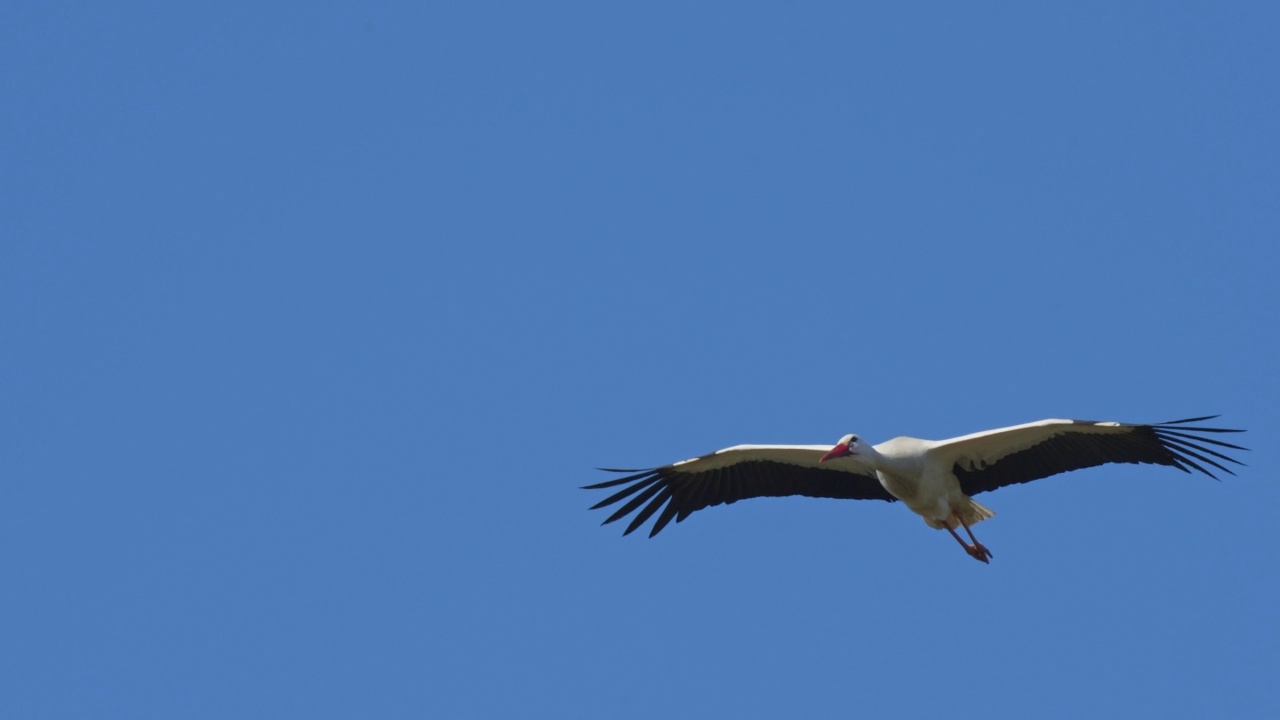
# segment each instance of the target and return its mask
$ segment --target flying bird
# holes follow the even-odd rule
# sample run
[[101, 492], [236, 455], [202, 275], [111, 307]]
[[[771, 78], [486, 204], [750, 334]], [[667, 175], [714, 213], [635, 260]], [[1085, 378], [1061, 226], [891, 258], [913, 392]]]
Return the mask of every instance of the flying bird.
[[[854, 433], [843, 436], [835, 445], [737, 445], [703, 456], [650, 469], [601, 469], [626, 476], [583, 487], [592, 490], [623, 487], [590, 508], [597, 509], [627, 501], [603, 522], [608, 525], [638, 510], [623, 534], [628, 535], [658, 513], [648, 536], [655, 536], [674, 519], [678, 524], [696, 510], [755, 497], [801, 496], [842, 499], [901, 501], [934, 529], [946, 529], [971, 557], [988, 564], [993, 555], [973, 534], [972, 526], [995, 515], [993, 511], [972, 499], [972, 495], [1069, 471], [1113, 463], [1166, 465], [1218, 479], [1206, 466], [1234, 475], [1222, 462], [1244, 464], [1216, 449], [1248, 451], [1208, 435], [1244, 431], [1195, 425], [1219, 417], [1215, 415], [1151, 424], [1049, 419], [937, 441], [900, 436], [873, 446]], [[962, 527], [971, 542], [966, 542], [956, 530]]]

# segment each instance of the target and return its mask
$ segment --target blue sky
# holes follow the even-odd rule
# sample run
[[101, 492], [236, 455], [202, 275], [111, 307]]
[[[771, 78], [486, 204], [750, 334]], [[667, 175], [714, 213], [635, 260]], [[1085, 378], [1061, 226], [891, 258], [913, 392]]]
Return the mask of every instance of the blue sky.
[[[1280, 710], [1280, 490], [1276, 476], [1280, 147], [1275, 5], [1264, 3], [1078, 3], [1058, 8], [1004, 4], [515, 4], [491, 3], [17, 4], [0, 9], [0, 705], [4, 717], [890, 717], [1275, 716]], [[620, 536], [579, 486], [604, 479], [593, 467], [659, 465], [738, 443], [833, 443], [840, 435], [945, 437], [1048, 417], [1158, 421], [1211, 413], [1246, 433], [1248, 468], [1220, 483], [1165, 468], [1110, 466], [980, 496], [998, 515], [979, 532], [996, 559], [983, 567], [898, 504], [760, 499], [697, 514], [653, 540]]]

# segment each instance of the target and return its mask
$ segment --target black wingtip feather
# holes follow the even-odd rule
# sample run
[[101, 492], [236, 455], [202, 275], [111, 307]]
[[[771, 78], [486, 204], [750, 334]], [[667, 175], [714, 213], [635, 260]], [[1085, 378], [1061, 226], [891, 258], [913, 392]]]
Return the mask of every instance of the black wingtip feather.
[[667, 487], [638, 513], [629, 526], [626, 535], [638, 528], [646, 521], [672, 497], [671, 488]]
[[624, 517], [629, 514], [654, 495], [664, 488], [661, 484], [652, 484], [645, 490], [637, 495], [611, 515], [609, 519], [610, 522]]
[[679, 507], [673, 502], [668, 504], [661, 514], [655, 522], [649, 534], [650, 539], [655, 536], [675, 517]]
[[[1171, 436], [1188, 439], [1193, 441], [1207, 443], [1226, 448], [1248, 452], [1250, 449], [1245, 447], [1209, 438], [1196, 436], [1188, 433], [1175, 431], [1161, 428], [1156, 431], [1160, 436]], [[1234, 460], [1233, 458], [1233, 462], [1240, 462]]]
[[[1206, 446], [1206, 444], [1239, 451], [1249, 451], [1245, 447], [1205, 437], [1200, 433], [1226, 433], [1245, 432], [1241, 429], [1213, 428], [1185, 424], [1213, 419], [1219, 416], [1215, 415], [1157, 424], [1150, 426], [1156, 438], [1174, 459], [1216, 480], [1221, 479], [1194, 460], [1198, 460], [1234, 477], [1235, 472], [1212, 458], [1216, 458], [1244, 467], [1245, 463]], [[1175, 424], [1176, 428], [1168, 427]]]
[[660, 481], [659, 477], [656, 473], [651, 476], [645, 477], [634, 483], [611, 495], [590, 508], [589, 509], [593, 510], [608, 506], [644, 488]]
[[637, 473], [631, 475], [581, 487], [580, 489], [602, 489], [617, 486], [643, 477], [658, 470], [656, 468], [635, 470], [620, 470], [601, 468], [597, 469], [609, 472], [614, 472]]
[[[1175, 423], [1162, 423], [1149, 426], [1157, 430], [1163, 430], [1168, 429], [1188, 432], [1207, 433], [1236, 433], [1247, 432], [1242, 429], [1220, 428], [1215, 428], [1199, 426], [1186, 426]], [[1170, 429], [1169, 425], [1178, 425]], [[1180, 421], [1184, 423], [1190, 421]]]
[[1185, 464], [1211, 478], [1215, 480], [1219, 480], [1219, 478], [1211, 472], [1185, 456], [1179, 456], [1178, 458], [1180, 462]]
[[1166, 444], [1176, 444], [1183, 447], [1188, 447], [1198, 451], [1203, 452], [1218, 458], [1241, 466], [1246, 464], [1225, 454], [1206, 447], [1200, 446], [1187, 440], [1178, 439], [1171, 437], [1161, 437]]
[[1189, 447], [1185, 445], [1175, 445], [1173, 440], [1165, 439], [1164, 441], [1167, 449], [1180, 456], [1187, 455], [1229, 474], [1234, 475], [1234, 472], [1211, 459], [1199, 454]]
[[1198, 422], [1215, 419], [1221, 416], [1219, 413], [1212, 415], [1168, 421], [1153, 424], [1153, 427], [1158, 427], [1172, 425], [1177, 425], [1195, 422]]

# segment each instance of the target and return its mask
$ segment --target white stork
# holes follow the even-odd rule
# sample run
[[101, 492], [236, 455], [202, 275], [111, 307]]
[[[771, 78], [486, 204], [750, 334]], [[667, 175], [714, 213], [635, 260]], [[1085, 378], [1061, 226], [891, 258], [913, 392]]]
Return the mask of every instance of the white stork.
[[[623, 534], [629, 534], [662, 509], [648, 536], [653, 537], [673, 519], [680, 522], [696, 510], [753, 497], [807, 496], [819, 498], [901, 500], [933, 529], [947, 529], [971, 557], [988, 564], [993, 554], [974, 537], [971, 526], [995, 514], [969, 496], [1013, 484], [1023, 483], [1064, 472], [1111, 463], [1144, 463], [1168, 465], [1190, 473], [1191, 468], [1217, 480], [1200, 462], [1234, 476], [1234, 472], [1213, 458], [1243, 466], [1241, 462], [1205, 445], [1243, 451], [1248, 449], [1204, 436], [1243, 431], [1192, 425], [1218, 416], [1206, 416], [1149, 425], [1053, 419], [985, 431], [941, 441], [898, 437], [871, 447], [855, 433], [843, 436], [836, 445], [738, 445], [695, 458], [647, 470], [601, 469], [629, 475], [584, 487], [594, 489], [626, 486], [590, 508], [598, 509], [632, 498], [604, 521], [607, 525], [640, 509]], [[962, 526], [973, 544], [966, 543], [955, 530]]]

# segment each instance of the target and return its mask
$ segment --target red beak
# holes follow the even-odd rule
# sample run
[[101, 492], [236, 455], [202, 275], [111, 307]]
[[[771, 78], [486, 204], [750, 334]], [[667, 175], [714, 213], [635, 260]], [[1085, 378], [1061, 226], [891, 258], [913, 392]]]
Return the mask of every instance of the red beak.
[[842, 443], [835, 446], [820, 459], [820, 462], [825, 462], [829, 460], [854, 454], [849, 449], [849, 445], [846, 443]]

